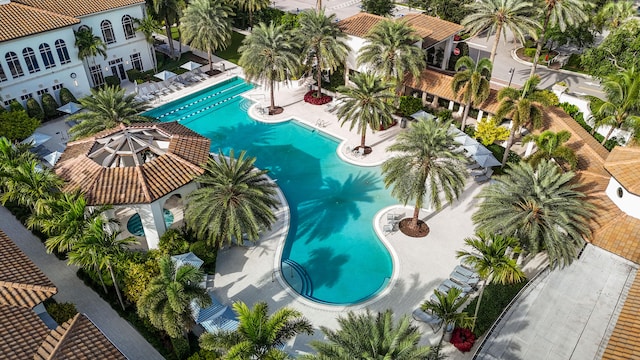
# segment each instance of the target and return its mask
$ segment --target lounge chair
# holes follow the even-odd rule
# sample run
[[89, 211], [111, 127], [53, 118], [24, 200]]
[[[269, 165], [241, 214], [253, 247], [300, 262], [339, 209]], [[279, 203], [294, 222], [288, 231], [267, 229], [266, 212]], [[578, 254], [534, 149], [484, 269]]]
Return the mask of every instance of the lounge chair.
[[454, 268], [454, 272], [460, 273], [460, 274], [469, 278], [478, 278], [479, 280], [479, 275], [474, 271], [467, 268], [467, 267], [460, 265], [458, 265]]
[[428, 312], [423, 311], [423, 310], [419, 308], [413, 311], [412, 316], [414, 320], [426, 323], [431, 326], [435, 333], [441, 328], [443, 322], [442, 319]]
[[402, 214], [394, 213], [387, 213], [387, 220], [399, 220], [403, 216]]
[[479, 184], [481, 184], [490, 180], [492, 175], [493, 171], [492, 169], [488, 169], [486, 173], [481, 175], [475, 176], [474, 177], [474, 181]]
[[332, 113], [336, 111], [338, 109], [342, 102], [341, 100], [335, 100], [327, 104], [325, 110], [330, 113]]
[[459, 284], [469, 286], [476, 288], [479, 281], [479, 278], [475, 277], [468, 277], [461, 274], [455, 271], [453, 271], [450, 275], [450, 280]]
[[394, 231], [394, 226], [391, 224], [387, 224], [383, 226], [383, 229], [385, 233], [390, 233]]
[[454, 282], [449, 279], [445, 279], [441, 284], [439, 288], [446, 288], [445, 294], [449, 289], [454, 288], [456, 288], [460, 290], [465, 294], [469, 293], [473, 291], [472, 287], [468, 285], [462, 285]]

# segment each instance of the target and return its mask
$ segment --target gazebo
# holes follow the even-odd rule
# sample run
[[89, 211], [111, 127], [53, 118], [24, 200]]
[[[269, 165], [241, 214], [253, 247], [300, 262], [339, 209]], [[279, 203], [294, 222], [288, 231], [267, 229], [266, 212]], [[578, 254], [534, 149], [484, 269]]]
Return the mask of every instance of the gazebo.
[[176, 195], [183, 199], [192, 191], [196, 189], [195, 178], [204, 172], [203, 167], [209, 156], [210, 140], [175, 122], [168, 123], [140, 123], [127, 126], [123, 125], [98, 133], [91, 137], [70, 142], [54, 168], [55, 172], [66, 181], [64, 191], [80, 190], [85, 196], [89, 206], [111, 205], [115, 209], [128, 208], [136, 211], [149, 249], [158, 248], [159, 237], [166, 231], [164, 204], [169, 198]]

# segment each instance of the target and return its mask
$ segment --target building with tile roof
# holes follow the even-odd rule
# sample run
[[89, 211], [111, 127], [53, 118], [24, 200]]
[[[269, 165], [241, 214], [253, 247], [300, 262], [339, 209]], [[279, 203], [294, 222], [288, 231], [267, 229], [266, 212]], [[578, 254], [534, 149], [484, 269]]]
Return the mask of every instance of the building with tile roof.
[[[106, 76], [117, 76], [122, 82], [127, 80], [126, 70], [132, 69], [147, 70], [154, 66], [150, 47], [143, 35], [135, 31], [134, 19], [145, 17], [145, 2], [141, 0], [110, 0], [89, 2], [76, 0], [0, 0], [0, 23], [4, 25], [0, 36], [0, 105], [7, 107], [14, 99], [24, 105], [30, 97], [40, 101], [43, 94], [51, 94], [58, 102], [60, 88], [67, 88], [77, 97], [88, 95], [91, 87], [104, 84]], [[103, 40], [107, 48], [107, 56], [80, 59], [78, 50], [75, 46], [75, 37], [74, 32], [84, 28], [89, 29]]]

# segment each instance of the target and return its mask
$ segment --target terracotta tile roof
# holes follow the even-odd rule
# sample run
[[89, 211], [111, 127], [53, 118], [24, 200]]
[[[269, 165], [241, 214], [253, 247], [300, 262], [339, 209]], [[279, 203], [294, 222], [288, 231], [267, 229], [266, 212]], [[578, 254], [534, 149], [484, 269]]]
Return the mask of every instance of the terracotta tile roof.
[[640, 357], [640, 319], [638, 315], [640, 312], [640, 276], [637, 275], [631, 287], [612, 334], [604, 353], [602, 359], [607, 360], [620, 360], [639, 359]]
[[0, 359], [33, 359], [38, 347], [47, 335], [49, 330], [44, 323], [33, 310], [29, 308], [0, 305]]
[[67, 360], [94, 359], [98, 353], [100, 359], [115, 360], [119, 359], [126, 360], [126, 358], [84, 314], [76, 314], [76, 316], [49, 333], [33, 358], [35, 360], [48, 360], [63, 359]]
[[0, 305], [7, 305], [31, 308], [57, 293], [57, 289], [54, 285], [45, 275], [17, 246], [6, 234], [0, 230]]
[[[177, 123], [141, 123], [104, 131], [90, 138], [70, 143], [55, 167], [55, 172], [68, 182], [64, 190], [80, 189], [86, 196], [88, 203], [92, 205], [108, 204], [112, 205], [144, 203], [149, 203], [190, 182], [204, 171], [201, 166], [205, 164], [209, 155], [210, 140], [205, 138]], [[104, 167], [88, 156], [98, 141], [112, 135], [116, 135], [126, 129], [145, 130], [156, 130], [170, 139], [167, 152], [139, 166], [111, 167]]]
[[617, 146], [613, 150], [607, 158], [604, 166], [607, 171], [628, 191], [636, 195], [640, 196], [640, 148], [636, 147], [623, 147]]
[[[4, 24], [0, 33], [0, 42], [6, 41], [26, 36], [40, 33], [77, 24], [81, 20], [37, 8], [23, 5], [13, 2], [6, 4], [0, 5], [0, 24]], [[11, 23], [11, 27], [6, 25]]]
[[[338, 27], [346, 34], [363, 38], [368, 34], [370, 30], [383, 20], [389, 20], [387, 18], [367, 13], [362, 12], [342, 20], [338, 22]], [[433, 32], [431, 29], [420, 26], [416, 24], [410, 24], [413, 28], [418, 36], [419, 36], [423, 39], [427, 39]], [[405, 18], [397, 20], [402, 22]]]
[[118, 8], [135, 4], [141, 4], [145, 2], [144, 0], [108, 0], [92, 1], [70, 0], [12, 0], [26, 5], [39, 8], [50, 11], [54, 13], [75, 17], [91, 14]]
[[421, 28], [430, 30], [432, 32], [428, 36], [424, 37], [423, 48], [428, 48], [458, 33], [464, 29], [464, 27], [458, 24], [423, 14], [408, 14], [400, 18], [416, 28]]

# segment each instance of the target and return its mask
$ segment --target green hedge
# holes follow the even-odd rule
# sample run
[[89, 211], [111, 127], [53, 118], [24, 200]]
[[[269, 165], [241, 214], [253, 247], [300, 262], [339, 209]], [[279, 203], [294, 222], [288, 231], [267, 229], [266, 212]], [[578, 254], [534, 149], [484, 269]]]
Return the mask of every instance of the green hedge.
[[[527, 281], [510, 285], [490, 284], [485, 288], [474, 330], [473, 331], [477, 338], [482, 336], [495, 322], [503, 311], [511, 301], [525, 285]], [[477, 297], [468, 304], [466, 309], [467, 313], [474, 314], [478, 298]]]
[[40, 124], [39, 120], [29, 116], [25, 110], [19, 110], [17, 111], [12, 111], [0, 113], [0, 133], [8, 139], [12, 141], [21, 141], [33, 134], [36, 129]]
[[524, 56], [531, 58], [535, 57], [536, 49], [537, 48], [525, 48], [523, 52]]
[[[600, 143], [604, 140], [604, 136], [596, 132], [591, 133], [593, 129], [584, 119], [584, 114], [580, 112], [578, 107], [572, 104], [570, 104], [565, 102], [558, 105], [579, 124], [583, 128], [588, 132]], [[619, 140], [615, 137], [610, 137], [603, 145], [607, 150], [611, 151], [615, 147], [620, 145]]]
[[176, 229], [169, 229], [160, 237], [159, 244], [159, 248], [162, 253], [170, 255], [174, 255], [181, 254], [185, 253], [189, 251], [189, 244], [185, 237], [180, 230]]
[[49, 119], [55, 118], [60, 116], [60, 112], [57, 109], [59, 106], [52, 95], [45, 93], [44, 95], [43, 93], [41, 100], [42, 102], [45, 115], [46, 118]]
[[401, 96], [398, 110], [402, 116], [406, 117], [411, 115], [417, 112], [422, 109], [422, 101], [420, 98], [416, 98], [412, 96]]
[[31, 98], [29, 98], [26, 103], [26, 108], [27, 114], [31, 117], [39, 120], [40, 121], [44, 120], [45, 114], [40, 105], [35, 99]]
[[74, 102], [76, 103], [78, 102], [74, 95], [66, 88], [61, 88], [60, 91], [59, 95], [60, 101], [61, 106], [66, 104], [70, 102]]
[[44, 305], [47, 311], [51, 317], [55, 320], [58, 325], [60, 325], [74, 317], [78, 312], [75, 305], [72, 303], [67, 302], [63, 303], [58, 303], [51, 298], [44, 301]]
[[22, 103], [21, 103], [14, 99], [15, 100], [12, 100], [9, 106], [9, 111], [17, 111], [26, 110]]
[[119, 86], [121, 82], [119, 77], [117, 76], [115, 76], [111, 75], [113, 76], [108, 76], [104, 78], [106, 86]]

